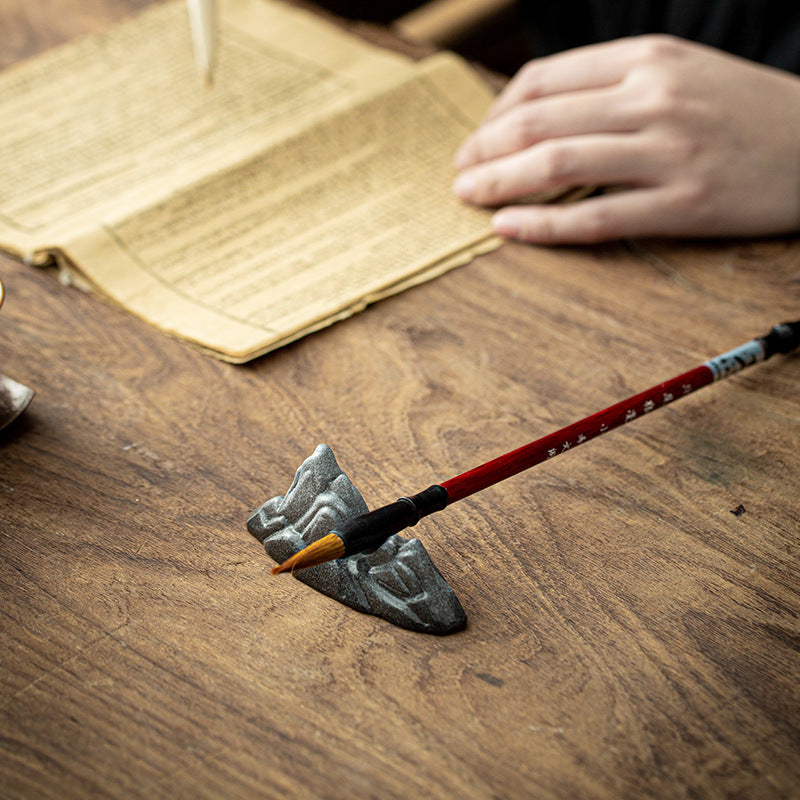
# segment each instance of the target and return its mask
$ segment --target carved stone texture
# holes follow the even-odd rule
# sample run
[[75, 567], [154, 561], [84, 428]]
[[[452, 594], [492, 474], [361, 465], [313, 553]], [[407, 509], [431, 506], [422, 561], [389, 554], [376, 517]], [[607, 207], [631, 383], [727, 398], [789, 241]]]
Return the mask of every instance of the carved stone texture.
[[[408, 540], [395, 534], [374, 551], [356, 554], [297, 572], [294, 577], [323, 593], [359, 611], [376, 615], [396, 625], [416, 631], [441, 635], [457, 631], [466, 625], [466, 615], [455, 594], [433, 563], [419, 539]], [[363, 498], [339, 466], [332, 451], [321, 443], [298, 470], [287, 494], [270, 499], [252, 513], [247, 520], [248, 530], [263, 543], [268, 554], [280, 563], [312, 542], [329, 533], [343, 522], [368, 510]]]

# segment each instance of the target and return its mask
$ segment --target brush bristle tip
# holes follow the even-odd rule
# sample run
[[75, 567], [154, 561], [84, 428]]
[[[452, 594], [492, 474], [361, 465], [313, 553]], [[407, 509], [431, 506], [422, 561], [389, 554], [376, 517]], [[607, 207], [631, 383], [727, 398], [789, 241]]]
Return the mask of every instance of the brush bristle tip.
[[285, 572], [308, 568], [342, 557], [344, 553], [344, 546], [341, 540], [337, 535], [332, 533], [315, 542], [287, 559], [282, 563], [272, 568], [272, 574], [279, 574]]

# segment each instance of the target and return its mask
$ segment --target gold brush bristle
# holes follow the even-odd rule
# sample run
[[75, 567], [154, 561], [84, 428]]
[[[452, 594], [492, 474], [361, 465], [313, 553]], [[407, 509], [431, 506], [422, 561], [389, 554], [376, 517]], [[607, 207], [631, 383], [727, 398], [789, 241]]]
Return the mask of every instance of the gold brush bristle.
[[292, 556], [281, 564], [273, 567], [271, 571], [273, 575], [311, 567], [345, 556], [345, 547], [340, 537], [334, 533], [330, 533]]

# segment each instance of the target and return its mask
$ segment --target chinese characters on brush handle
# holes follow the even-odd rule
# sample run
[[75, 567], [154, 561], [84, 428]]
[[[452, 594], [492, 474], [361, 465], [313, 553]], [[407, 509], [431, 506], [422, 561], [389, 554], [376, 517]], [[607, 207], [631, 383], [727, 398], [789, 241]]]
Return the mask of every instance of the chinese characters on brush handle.
[[713, 382], [736, 372], [767, 357], [767, 350], [762, 339], [755, 339], [682, 374], [617, 403], [605, 409], [440, 484], [447, 492], [450, 504], [564, 452], [689, 394]]

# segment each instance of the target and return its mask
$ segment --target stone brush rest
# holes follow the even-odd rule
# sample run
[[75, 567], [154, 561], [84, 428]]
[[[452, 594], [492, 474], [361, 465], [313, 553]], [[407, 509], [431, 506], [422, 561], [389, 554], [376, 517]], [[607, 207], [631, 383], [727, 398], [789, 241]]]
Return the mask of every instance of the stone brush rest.
[[[433, 563], [421, 542], [395, 534], [373, 551], [356, 554], [296, 572], [294, 577], [323, 593], [359, 611], [375, 615], [401, 627], [420, 632], [442, 635], [460, 630], [466, 625], [466, 615], [454, 592]], [[265, 547], [267, 553], [279, 563], [328, 533], [346, 520], [367, 512], [368, 508], [361, 495], [339, 466], [332, 451], [321, 443], [298, 469], [293, 482], [285, 496], [273, 497], [251, 513], [247, 520], [247, 528]]]

